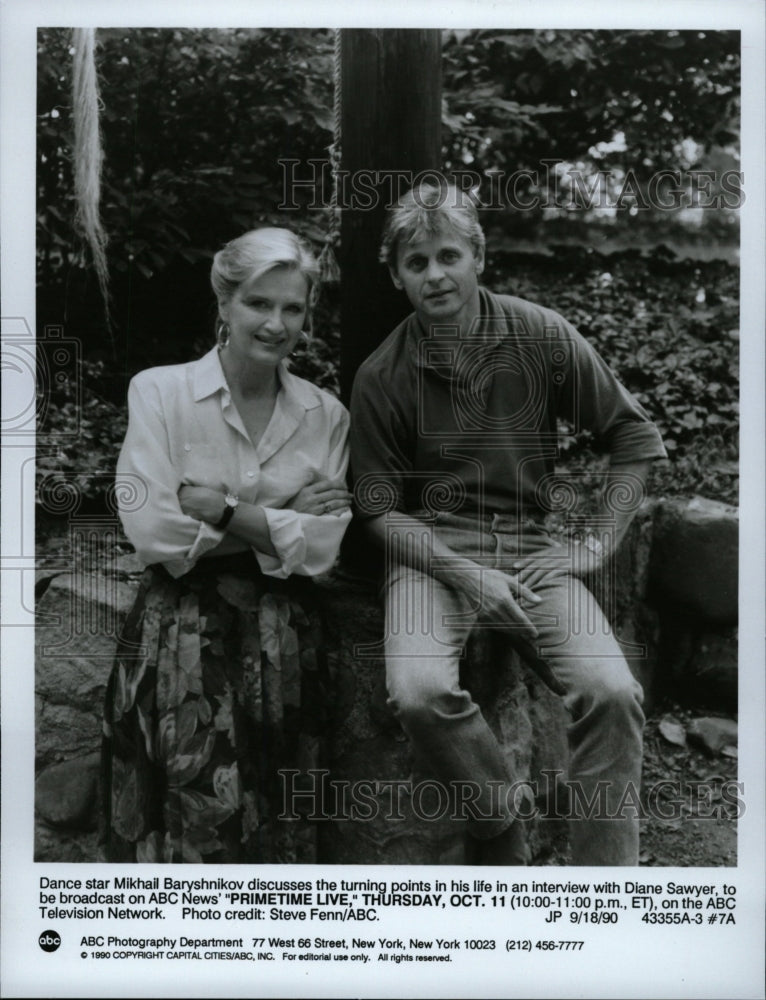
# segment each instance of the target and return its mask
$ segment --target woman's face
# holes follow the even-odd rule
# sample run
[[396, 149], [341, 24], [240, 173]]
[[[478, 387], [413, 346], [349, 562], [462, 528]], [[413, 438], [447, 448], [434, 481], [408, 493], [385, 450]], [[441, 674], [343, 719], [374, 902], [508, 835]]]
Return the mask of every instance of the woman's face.
[[257, 278], [242, 282], [228, 301], [219, 308], [221, 318], [229, 325], [230, 335], [226, 349], [231, 359], [246, 364], [274, 367], [295, 348], [305, 324], [309, 289], [307, 280], [296, 268], [276, 267]]

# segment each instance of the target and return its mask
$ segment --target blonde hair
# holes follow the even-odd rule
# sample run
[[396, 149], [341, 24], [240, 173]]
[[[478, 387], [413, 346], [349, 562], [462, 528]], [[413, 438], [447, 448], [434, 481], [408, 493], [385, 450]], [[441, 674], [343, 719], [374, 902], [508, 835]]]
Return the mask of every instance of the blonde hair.
[[289, 230], [275, 227], [265, 227], [256, 230], [252, 230], [231, 241], [215, 254], [211, 271], [211, 283], [220, 307], [228, 302], [242, 283], [247, 280], [254, 280], [273, 269], [282, 267], [295, 269], [304, 277], [308, 285], [307, 306], [309, 311], [318, 298], [319, 266], [307, 242]]
[[441, 234], [446, 230], [452, 230], [464, 238], [472, 246], [474, 257], [479, 258], [485, 247], [485, 237], [479, 222], [477, 208], [473, 195], [450, 184], [438, 185], [423, 183], [406, 192], [389, 211], [384, 227], [379, 260], [395, 271], [398, 247], [402, 242], [412, 243]]

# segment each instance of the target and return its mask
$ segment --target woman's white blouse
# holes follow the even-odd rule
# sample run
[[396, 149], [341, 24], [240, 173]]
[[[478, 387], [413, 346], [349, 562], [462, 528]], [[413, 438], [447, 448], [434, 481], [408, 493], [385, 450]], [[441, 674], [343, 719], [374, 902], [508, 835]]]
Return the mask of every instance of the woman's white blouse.
[[281, 578], [294, 574], [313, 576], [331, 569], [352, 514], [314, 516], [284, 507], [305, 485], [320, 477], [345, 477], [348, 463], [348, 412], [336, 398], [290, 373], [283, 361], [278, 370], [281, 386], [271, 420], [257, 447], [253, 447], [231, 395], [215, 348], [199, 360], [186, 364], [148, 369], [133, 377], [128, 392], [129, 424], [117, 467], [117, 497], [133, 497], [121, 503], [120, 516], [126, 533], [144, 564], [163, 563], [173, 577], [184, 575], [204, 554], [224, 555], [249, 549], [247, 542], [182, 513], [177, 492], [182, 485], [202, 486], [235, 495], [264, 509], [276, 557], [252, 549], [264, 574]]

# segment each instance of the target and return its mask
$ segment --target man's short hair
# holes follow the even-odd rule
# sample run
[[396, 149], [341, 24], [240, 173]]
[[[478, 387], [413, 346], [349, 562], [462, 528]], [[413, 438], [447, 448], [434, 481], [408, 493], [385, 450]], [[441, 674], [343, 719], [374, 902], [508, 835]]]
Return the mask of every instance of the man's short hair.
[[452, 229], [470, 243], [475, 257], [480, 255], [485, 245], [485, 237], [479, 222], [477, 208], [473, 194], [448, 183], [440, 186], [423, 183], [406, 192], [389, 211], [384, 227], [379, 259], [395, 271], [398, 247], [402, 242], [409, 243], [432, 237]]

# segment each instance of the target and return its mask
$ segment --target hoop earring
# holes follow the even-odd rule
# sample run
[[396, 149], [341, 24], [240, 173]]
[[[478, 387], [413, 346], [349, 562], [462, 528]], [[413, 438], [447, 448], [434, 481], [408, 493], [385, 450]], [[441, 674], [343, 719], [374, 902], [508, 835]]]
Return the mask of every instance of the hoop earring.
[[294, 359], [298, 354], [303, 346], [304, 349], [312, 341], [312, 335], [310, 331], [302, 330], [299, 336], [298, 341], [290, 353], [290, 359]]
[[216, 337], [217, 345], [219, 350], [227, 346], [230, 338], [230, 329], [228, 325], [224, 320], [220, 320], [216, 329]]

